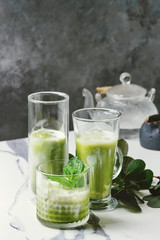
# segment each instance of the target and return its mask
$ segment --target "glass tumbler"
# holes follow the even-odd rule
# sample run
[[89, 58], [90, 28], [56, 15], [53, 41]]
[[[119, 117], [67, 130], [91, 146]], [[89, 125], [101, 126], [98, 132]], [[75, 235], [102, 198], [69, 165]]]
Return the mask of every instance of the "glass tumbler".
[[86, 224], [89, 217], [89, 176], [88, 171], [83, 173], [70, 175], [64, 175], [63, 172], [64, 161], [58, 160], [54, 160], [38, 165], [37, 169], [36, 186], [36, 205], [37, 217], [40, 222], [44, 225], [48, 227], [59, 228], [71, 228]]
[[69, 107], [69, 97], [67, 94], [60, 92], [37, 92], [28, 96], [28, 138], [29, 142], [28, 151], [29, 174], [28, 179], [28, 185], [31, 199], [35, 200], [36, 186], [36, 167], [41, 163], [46, 162], [50, 160], [57, 159], [62, 159], [67, 162], [68, 158], [68, 129]]
[[94, 167], [91, 168], [90, 173], [90, 209], [98, 209], [105, 208], [111, 210], [115, 208], [118, 203], [116, 199], [111, 196], [111, 190], [112, 180], [120, 173], [122, 166], [123, 157], [122, 153], [118, 147], [117, 149], [117, 144], [119, 132], [119, 121], [121, 113], [117, 111], [112, 109], [98, 108], [86, 108], [77, 110], [72, 114], [73, 118], [73, 122], [76, 144], [76, 148], [77, 156], [85, 163], [89, 165], [95, 163]]

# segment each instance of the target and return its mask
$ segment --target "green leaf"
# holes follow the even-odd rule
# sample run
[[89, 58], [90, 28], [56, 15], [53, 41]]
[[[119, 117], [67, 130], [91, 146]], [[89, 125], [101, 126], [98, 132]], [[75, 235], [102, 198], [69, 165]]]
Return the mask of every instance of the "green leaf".
[[118, 191], [113, 190], [112, 193], [113, 196], [121, 201], [122, 203], [130, 208], [131, 208], [137, 211], [141, 211], [141, 209], [138, 204], [135, 197], [133, 192], [131, 191], [126, 190]]
[[143, 199], [149, 202], [146, 204], [150, 207], [155, 208], [160, 208], [160, 195], [154, 196], [155, 195], [150, 195], [143, 198]]
[[123, 162], [122, 169], [124, 173], [125, 175], [126, 173], [126, 171], [130, 162], [132, 162], [134, 159], [133, 158], [128, 156], [124, 156], [123, 158]]
[[73, 154], [69, 153], [69, 159], [73, 158], [75, 156]]
[[78, 177], [76, 182], [74, 182], [74, 187], [83, 187], [85, 182], [84, 180], [84, 176], [83, 175]]
[[121, 150], [124, 156], [126, 156], [128, 153], [128, 145], [127, 141], [123, 139], [119, 139], [118, 142], [118, 146]]
[[137, 194], [135, 194], [135, 198], [136, 198], [138, 202], [143, 203], [144, 203], [144, 200], [140, 198]]
[[59, 175], [59, 177], [51, 175], [52, 176], [47, 176], [47, 178], [53, 181], [55, 181], [61, 184], [69, 187], [73, 187], [73, 185], [69, 180], [64, 177], [60, 177]]
[[149, 189], [150, 185], [151, 186], [153, 179], [153, 172], [151, 170], [147, 169], [148, 170], [144, 170], [144, 172], [140, 175], [142, 176], [141, 179], [136, 181], [136, 182], [140, 187], [142, 189]]
[[[113, 181], [112, 191], [112, 195], [116, 197], [118, 199], [125, 205], [132, 208], [138, 210], [136, 211], [141, 211], [141, 209], [137, 203], [141, 203], [145, 202], [143, 200], [148, 201], [148, 206], [155, 207], [160, 207], [160, 181], [160, 177], [156, 177], [159, 181], [156, 186], [151, 186], [151, 185], [153, 181], [153, 172], [149, 169], [145, 169], [146, 164], [143, 160], [139, 159], [133, 159], [132, 157], [128, 156], [127, 157], [128, 151], [128, 146], [127, 142], [123, 139], [119, 139], [118, 143], [118, 147], [120, 148], [123, 153], [123, 162], [122, 169], [119, 175]], [[136, 193], [143, 189], [148, 189], [152, 195], [144, 197], [143, 199], [140, 198]]]
[[141, 174], [144, 170], [145, 168], [145, 162], [143, 160], [137, 159], [133, 161], [131, 161], [128, 165], [128, 166], [126, 170], [126, 176], [127, 178], [131, 178], [133, 176]]
[[146, 195], [148, 196], [144, 196], [143, 199], [145, 201], [149, 201], [154, 197], [151, 195]]
[[[77, 157], [72, 156], [74, 155], [70, 155], [71, 157], [66, 165], [64, 166], [63, 171], [65, 175], [63, 176], [65, 177], [56, 176], [50, 175], [52, 176], [47, 176], [50, 180], [55, 181], [63, 185], [70, 187], [83, 187], [84, 185], [84, 177], [83, 173], [87, 172], [92, 166], [96, 164], [97, 163], [94, 163], [89, 166], [88, 165], [85, 169], [85, 164]], [[66, 174], [66, 178], [65, 176]]]
[[90, 168], [96, 164], [96, 163], [97, 162], [93, 163], [85, 168], [83, 171], [83, 173], [87, 172]]
[[160, 195], [160, 181], [156, 184], [158, 185], [152, 186], [151, 186], [149, 190], [151, 194], [157, 196], [155, 195]]
[[73, 158], [69, 159], [68, 163], [64, 166], [63, 170], [66, 175], [71, 175], [75, 174], [82, 173], [85, 167], [85, 164], [77, 157], [71, 157]]

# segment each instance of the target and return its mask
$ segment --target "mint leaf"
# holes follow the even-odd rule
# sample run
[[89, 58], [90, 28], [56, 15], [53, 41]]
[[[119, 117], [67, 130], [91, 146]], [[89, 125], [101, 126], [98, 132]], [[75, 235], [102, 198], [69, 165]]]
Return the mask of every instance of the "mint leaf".
[[69, 158], [70, 160], [73, 156], [74, 158], [74, 155], [70, 153], [69, 154]]
[[89, 166], [88, 165], [85, 169], [85, 165], [84, 162], [80, 160], [76, 155], [74, 158], [74, 156], [70, 154], [70, 158], [67, 164], [64, 166], [63, 171], [66, 176], [66, 177], [55, 176], [51, 175], [52, 176], [47, 176], [50, 180], [55, 181], [66, 186], [71, 187], [83, 187], [84, 185], [84, 178], [83, 173], [87, 172], [92, 166], [96, 164], [97, 163], [94, 163]]
[[85, 164], [77, 157], [72, 157], [68, 162], [63, 169], [63, 172], [67, 175], [71, 175], [75, 174], [82, 173], [85, 167]]
[[69, 187], [73, 187], [72, 183], [67, 179], [64, 177], [59, 177], [51, 175], [52, 176], [47, 176], [47, 178], [53, 181], [55, 181], [61, 184]]
[[72, 183], [73, 187], [82, 187], [84, 184], [84, 176], [80, 174], [83, 173], [84, 173], [88, 171], [92, 166], [96, 164], [97, 163], [94, 163], [89, 166], [88, 165], [85, 169], [85, 165], [83, 161], [81, 160], [76, 156], [74, 157], [70, 158], [68, 162], [63, 169], [64, 172], [67, 176], [70, 182]]
[[97, 162], [93, 163], [85, 168], [83, 171], [83, 173], [87, 172], [90, 168], [96, 164], [96, 163]]

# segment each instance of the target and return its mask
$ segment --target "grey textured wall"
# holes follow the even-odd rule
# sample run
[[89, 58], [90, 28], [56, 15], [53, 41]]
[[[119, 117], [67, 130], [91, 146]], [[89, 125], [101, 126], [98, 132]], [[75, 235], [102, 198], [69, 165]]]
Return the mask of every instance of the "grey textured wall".
[[149, 90], [152, 86], [157, 89], [155, 103], [160, 111], [160, 0], [112, 0], [114, 1], [105, 0], [0, 0], [0, 140], [23, 137], [27, 136], [27, 95], [33, 92], [45, 90], [63, 91], [70, 95], [70, 113], [74, 110], [83, 106], [82, 88], [85, 86], [94, 94], [96, 86], [114, 85], [119, 83], [119, 76], [121, 72], [126, 71], [130, 72], [134, 83], [139, 84]]

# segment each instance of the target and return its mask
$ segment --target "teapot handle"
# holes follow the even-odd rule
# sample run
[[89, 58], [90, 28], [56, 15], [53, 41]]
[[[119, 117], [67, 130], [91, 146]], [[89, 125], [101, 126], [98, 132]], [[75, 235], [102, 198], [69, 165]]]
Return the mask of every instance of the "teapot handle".
[[147, 97], [149, 101], [153, 102], [155, 97], [156, 91], [156, 89], [155, 88], [151, 88], [151, 89], [148, 93]]
[[113, 86], [106, 86], [102, 87], [98, 87], [96, 88], [96, 92], [100, 94], [106, 94], [106, 92]]

